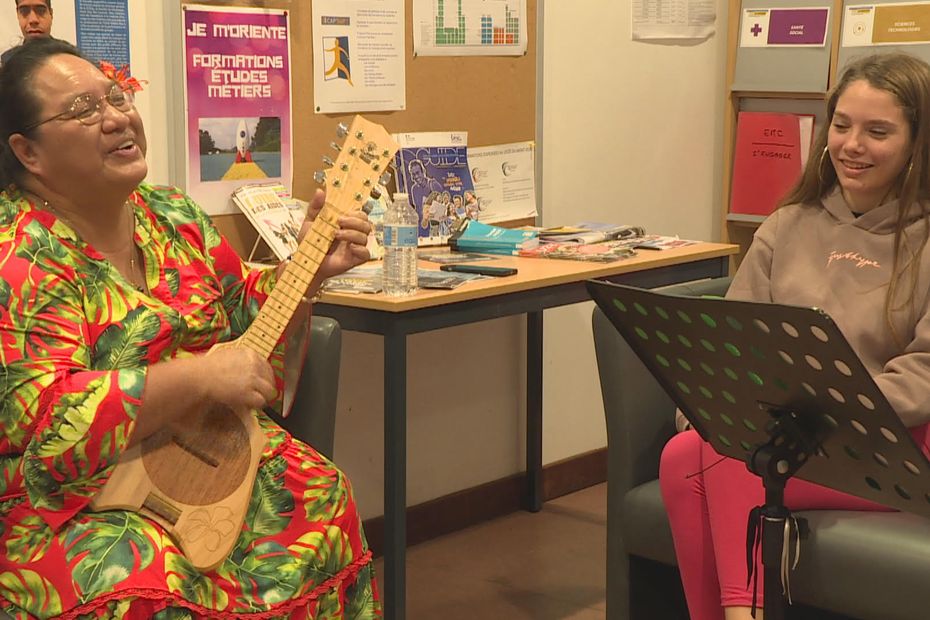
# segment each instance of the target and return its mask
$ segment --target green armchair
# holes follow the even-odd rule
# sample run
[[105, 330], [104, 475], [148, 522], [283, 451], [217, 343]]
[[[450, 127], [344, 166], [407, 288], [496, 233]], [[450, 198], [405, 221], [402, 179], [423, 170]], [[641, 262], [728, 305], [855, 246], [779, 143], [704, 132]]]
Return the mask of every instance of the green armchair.
[[333, 459], [336, 410], [341, 354], [341, 328], [337, 321], [329, 317], [312, 316], [310, 324], [310, 345], [299, 380], [293, 406], [290, 415], [283, 419], [275, 414], [271, 416], [295, 437], [309, 444], [329, 459]]

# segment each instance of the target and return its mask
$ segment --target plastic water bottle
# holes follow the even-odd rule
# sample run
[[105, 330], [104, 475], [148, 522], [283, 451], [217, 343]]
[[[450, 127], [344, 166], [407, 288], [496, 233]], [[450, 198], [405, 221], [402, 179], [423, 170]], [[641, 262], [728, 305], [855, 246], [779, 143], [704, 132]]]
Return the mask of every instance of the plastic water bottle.
[[383, 290], [387, 296], [404, 296], [414, 294], [417, 288], [417, 256], [418, 218], [416, 212], [410, 204], [406, 194], [396, 193], [391, 204], [384, 215], [383, 230], [384, 251], [383, 268]]

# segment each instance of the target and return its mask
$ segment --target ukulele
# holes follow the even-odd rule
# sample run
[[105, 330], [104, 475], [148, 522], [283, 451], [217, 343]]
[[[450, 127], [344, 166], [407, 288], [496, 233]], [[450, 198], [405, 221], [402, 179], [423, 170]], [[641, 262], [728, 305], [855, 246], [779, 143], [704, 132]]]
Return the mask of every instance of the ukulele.
[[[118, 461], [111, 476], [89, 505], [92, 511], [119, 509], [135, 511], [161, 524], [194, 567], [203, 572], [216, 568], [229, 555], [240, 533], [250, 499], [265, 439], [252, 410], [234, 411], [219, 404], [158, 431], [127, 450]], [[269, 358], [333, 242], [341, 215], [361, 209], [391, 162], [398, 145], [382, 127], [356, 115], [348, 130], [341, 124], [339, 135], [346, 139], [342, 147], [332, 144], [340, 152], [335, 162], [324, 157], [325, 162], [332, 165], [329, 174], [315, 176], [327, 184], [326, 202], [251, 325], [240, 338], [214, 347], [248, 347]]]

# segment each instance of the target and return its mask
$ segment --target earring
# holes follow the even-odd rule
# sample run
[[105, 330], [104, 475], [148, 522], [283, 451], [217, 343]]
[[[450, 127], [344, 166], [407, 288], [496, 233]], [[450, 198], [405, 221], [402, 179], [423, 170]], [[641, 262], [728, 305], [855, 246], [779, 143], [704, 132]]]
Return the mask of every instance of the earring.
[[906, 173], [902, 182], [901, 189], [906, 188], [913, 169], [913, 159], [911, 159], [907, 168]]
[[824, 184], [823, 171], [824, 158], [828, 155], [828, 148], [829, 147], [825, 146], [820, 156], [817, 171], [817, 175], [821, 186]]

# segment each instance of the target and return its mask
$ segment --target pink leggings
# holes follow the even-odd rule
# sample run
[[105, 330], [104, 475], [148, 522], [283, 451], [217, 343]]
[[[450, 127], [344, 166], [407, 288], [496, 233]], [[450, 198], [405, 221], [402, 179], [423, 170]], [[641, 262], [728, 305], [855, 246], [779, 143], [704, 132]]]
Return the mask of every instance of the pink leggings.
[[[751, 509], [765, 502], [761, 479], [750, 473], [743, 462], [721, 456], [693, 430], [676, 434], [666, 445], [662, 453], [659, 476], [662, 496], [669, 517], [679, 567], [690, 614], [691, 620], [721, 620], [724, 616], [723, 607], [752, 605], [752, 588], [747, 586], [746, 545], [748, 515]], [[798, 479], [790, 479], [785, 490], [785, 504], [790, 510], [831, 509], [880, 511], [889, 509], [875, 503]], [[919, 445], [926, 445], [927, 426], [911, 430]], [[762, 578], [759, 572], [757, 606], [762, 607]]]

